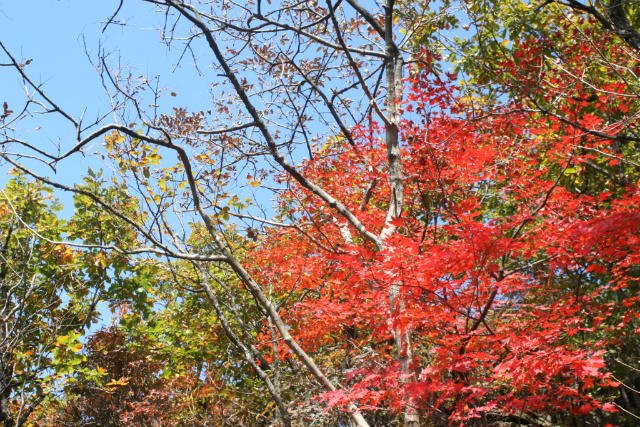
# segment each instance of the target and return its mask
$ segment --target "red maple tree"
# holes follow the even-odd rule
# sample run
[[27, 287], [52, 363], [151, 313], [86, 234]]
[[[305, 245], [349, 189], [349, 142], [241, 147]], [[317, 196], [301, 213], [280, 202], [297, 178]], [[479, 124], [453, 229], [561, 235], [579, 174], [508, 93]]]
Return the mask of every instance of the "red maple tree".
[[[402, 409], [411, 404], [429, 418], [467, 425], [470, 419], [512, 418], [531, 420], [541, 413], [585, 414], [595, 410], [616, 411], [606, 391], [617, 385], [610, 372], [614, 350], [636, 334], [634, 320], [639, 316], [637, 274], [640, 194], [634, 180], [638, 175], [628, 170], [624, 152], [612, 148], [619, 139], [621, 122], [611, 124], [593, 112], [592, 101], [581, 100], [582, 83], [561, 86], [557, 75], [522, 83], [521, 91], [545, 90], [487, 114], [474, 111], [456, 93], [453, 74], [442, 78], [425, 65], [408, 70], [402, 126], [406, 205], [401, 218], [394, 218], [397, 232], [386, 237], [381, 251], [294, 181], [289, 183], [290, 190], [280, 198], [280, 217], [297, 220], [298, 227], [274, 230], [255, 254], [255, 274], [298, 303], [288, 305], [286, 315], [297, 338], [318, 355], [331, 350], [346, 374], [344, 388], [323, 395], [333, 407], [356, 401], [362, 409]], [[372, 230], [382, 230], [391, 197], [382, 129], [372, 120], [355, 131], [357, 148], [337, 137], [304, 163], [304, 173], [351, 210]], [[519, 46], [523, 53], [504, 65], [506, 72], [527, 74], [544, 46], [528, 41]], [[625, 97], [619, 82], [608, 82], [598, 102], [624, 114], [634, 98]], [[410, 358], [409, 370], [401, 366], [392, 340], [407, 336], [404, 351]], [[559, 96], [564, 100], [553, 113], [531, 107]], [[420, 63], [429, 65], [435, 58], [424, 51]], [[580, 68], [578, 55], [570, 63]]]

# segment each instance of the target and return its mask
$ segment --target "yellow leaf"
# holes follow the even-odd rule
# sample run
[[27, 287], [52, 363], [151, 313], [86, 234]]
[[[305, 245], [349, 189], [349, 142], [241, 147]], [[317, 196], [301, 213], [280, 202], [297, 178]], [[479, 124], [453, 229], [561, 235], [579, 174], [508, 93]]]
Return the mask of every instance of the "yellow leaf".
[[122, 386], [127, 385], [130, 379], [130, 377], [123, 377], [117, 380], [113, 379], [108, 383], [105, 385], [110, 386]]

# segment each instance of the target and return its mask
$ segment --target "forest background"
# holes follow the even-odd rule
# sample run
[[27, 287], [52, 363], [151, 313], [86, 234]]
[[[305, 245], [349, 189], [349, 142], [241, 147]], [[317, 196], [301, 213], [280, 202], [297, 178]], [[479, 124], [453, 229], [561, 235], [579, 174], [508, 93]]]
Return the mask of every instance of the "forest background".
[[[635, 426], [640, 417], [638, 274], [640, 217], [638, 143], [640, 19], [635, 2], [519, 1], [416, 2], [329, 0], [325, 2], [124, 0], [91, 7], [83, 2], [35, 2], [0, 6], [7, 24], [0, 33], [2, 166], [9, 173], [0, 201], [0, 420], [4, 426], [446, 426]], [[40, 44], [31, 43], [49, 22], [58, 23]], [[84, 62], [72, 61], [70, 52], [80, 53]]]

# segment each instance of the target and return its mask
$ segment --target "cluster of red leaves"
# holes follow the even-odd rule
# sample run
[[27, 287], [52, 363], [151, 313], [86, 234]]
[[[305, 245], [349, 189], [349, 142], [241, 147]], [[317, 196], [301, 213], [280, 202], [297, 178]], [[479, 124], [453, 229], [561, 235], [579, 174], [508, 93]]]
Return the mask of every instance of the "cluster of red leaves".
[[[601, 180], [599, 187], [580, 191], [578, 181], [587, 178], [586, 161], [597, 161], [606, 168], [617, 166], [597, 153], [613, 153], [612, 142], [601, 135], [615, 135], [620, 123], [606, 124], [589, 102], [573, 101], [583, 91], [580, 82], [561, 90], [565, 102], [555, 115], [535, 114], [516, 104], [482, 118], [463, 112], [450, 83], [423, 70], [412, 70], [407, 85], [405, 116], [412, 117], [402, 123], [406, 208], [397, 233], [385, 240], [386, 250], [379, 252], [327, 206], [296, 185], [280, 199], [282, 217], [296, 220], [303, 233], [290, 229], [273, 231], [253, 257], [262, 261], [255, 272], [291, 301], [286, 315], [298, 339], [321, 359], [324, 348], [342, 345], [345, 380], [343, 389], [325, 395], [330, 405], [340, 406], [355, 400], [362, 408], [400, 410], [410, 401], [424, 411], [443, 414], [449, 421], [464, 420], [499, 409], [503, 414], [557, 410], [579, 415], [597, 409], [614, 410], [613, 404], [594, 398], [593, 390], [616, 386], [607, 370], [607, 351], [635, 332], [631, 326], [639, 316], [637, 274], [633, 271], [640, 257], [640, 190], [629, 177], [618, 185]], [[372, 122], [355, 130], [357, 149], [340, 139], [334, 140], [303, 165], [307, 175], [351, 209], [369, 230], [378, 233], [384, 225], [389, 193], [385, 148], [381, 130]], [[392, 341], [394, 330], [411, 333], [414, 358], [411, 373], [400, 371]], [[504, 68], [540, 64], [535, 55], [544, 46], [522, 43], [525, 52]], [[621, 98], [611, 82], [606, 100], [623, 114], [629, 99]], [[399, 285], [402, 309], [390, 307], [390, 287]], [[561, 87], [557, 76], [546, 76], [549, 87]], [[363, 205], [365, 194], [373, 188], [373, 196]], [[347, 229], [354, 243], [344, 244]], [[571, 113], [571, 124], [562, 116]], [[540, 80], [528, 82], [540, 88]], [[558, 97], [551, 91], [543, 97]]]

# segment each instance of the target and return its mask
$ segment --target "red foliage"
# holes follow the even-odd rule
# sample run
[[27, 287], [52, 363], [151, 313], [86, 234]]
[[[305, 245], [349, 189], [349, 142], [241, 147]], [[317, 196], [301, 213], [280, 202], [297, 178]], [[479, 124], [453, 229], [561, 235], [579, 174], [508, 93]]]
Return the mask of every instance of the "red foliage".
[[[356, 366], [351, 367], [342, 390], [324, 395], [332, 407], [355, 401], [364, 409], [392, 408], [399, 410], [410, 400], [427, 412], [444, 414], [452, 422], [473, 418], [500, 408], [501, 412], [564, 411], [579, 415], [596, 409], [613, 410], [613, 406], [591, 397], [593, 388], [615, 386], [607, 369], [606, 354], [623, 336], [636, 333], [630, 326], [639, 315], [635, 268], [640, 256], [640, 193], [634, 182], [610, 183], [599, 178], [583, 164], [599, 157], [590, 148], [608, 152], [612, 142], [602, 135], [616, 135], [617, 125], [608, 125], [592, 112], [590, 103], [571, 101], [573, 94], [581, 94], [581, 84], [559, 89], [567, 101], [558, 114], [571, 114], [572, 123], [552, 115], [535, 114], [515, 104], [482, 118], [464, 112], [451, 84], [423, 70], [411, 70], [402, 126], [406, 206], [397, 233], [387, 238], [384, 250], [378, 252], [350, 226], [308, 192], [296, 185], [280, 199], [282, 216], [296, 220], [305, 235], [289, 228], [272, 232], [252, 258], [263, 262], [254, 271], [285, 295], [296, 294], [300, 300], [285, 313], [298, 340], [320, 356], [325, 347], [340, 342], [347, 362], [352, 352], [360, 355]], [[341, 140], [331, 142], [303, 165], [306, 174], [354, 212], [368, 229], [377, 233], [384, 226], [389, 190], [382, 130], [373, 122], [356, 129], [357, 150]], [[411, 375], [400, 370], [389, 342], [395, 330], [411, 333], [414, 356]], [[525, 67], [543, 46], [522, 44], [525, 53], [503, 67]], [[628, 101], [617, 96], [612, 82], [607, 101], [623, 112]], [[403, 308], [390, 307], [389, 291], [398, 284]], [[600, 180], [595, 189], [579, 189], [584, 179]], [[367, 189], [373, 187], [373, 196], [363, 204]], [[550, 86], [561, 84], [550, 75]], [[347, 228], [354, 242], [344, 238]]]

